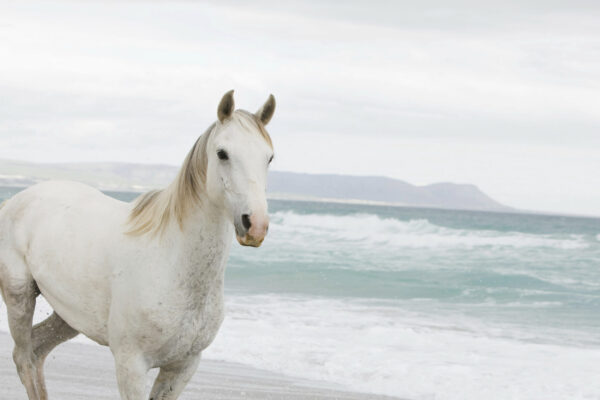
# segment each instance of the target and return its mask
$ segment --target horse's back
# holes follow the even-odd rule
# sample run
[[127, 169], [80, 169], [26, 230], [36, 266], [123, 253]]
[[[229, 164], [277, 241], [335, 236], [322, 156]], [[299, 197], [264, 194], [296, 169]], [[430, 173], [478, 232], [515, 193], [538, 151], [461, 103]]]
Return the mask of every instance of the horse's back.
[[[0, 211], [0, 262], [12, 273], [24, 277], [30, 274], [44, 296], [62, 318], [75, 328], [102, 342], [104, 327], [97, 325], [105, 322], [99, 314], [105, 314], [109, 311], [111, 262], [107, 257], [113, 251], [124, 231], [129, 205], [108, 197], [92, 187], [79, 183], [63, 181], [48, 181], [23, 190], [8, 201]], [[87, 315], [96, 315], [88, 320]]]
[[125, 213], [126, 205], [103, 194], [95, 188], [76, 182], [62, 181], [46, 181], [32, 186], [20, 192], [5, 202], [0, 210], [0, 240], [4, 242], [9, 241], [20, 250], [24, 251], [31, 247], [31, 241], [38, 235], [44, 233], [54, 237], [72, 233], [71, 231], [96, 224], [105, 225], [107, 216], [114, 216]]
[[46, 181], [29, 187], [18, 193], [6, 202], [7, 206], [16, 207], [27, 207], [33, 205], [44, 208], [59, 206], [68, 206], [93, 202], [107, 202], [107, 200], [115, 200], [108, 197], [98, 190], [82, 183], [70, 181]]

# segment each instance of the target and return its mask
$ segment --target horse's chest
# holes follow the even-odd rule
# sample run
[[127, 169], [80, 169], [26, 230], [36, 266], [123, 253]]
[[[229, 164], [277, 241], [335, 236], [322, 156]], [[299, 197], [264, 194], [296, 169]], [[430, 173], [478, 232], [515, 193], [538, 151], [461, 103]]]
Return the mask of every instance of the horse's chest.
[[192, 323], [187, 328], [188, 344], [192, 353], [199, 353], [212, 343], [222, 323], [224, 316], [224, 307], [222, 299], [221, 297], [210, 300], [201, 311], [194, 316], [190, 315]]
[[149, 331], [157, 332], [156, 342], [151, 345], [154, 357], [158, 363], [165, 363], [186, 358], [188, 356], [198, 354], [211, 344], [216, 335], [224, 318], [223, 287], [224, 254], [222, 250], [205, 245], [201, 254], [196, 251], [189, 251], [189, 256], [181, 260], [180, 271], [175, 277], [164, 277], [158, 276], [152, 277], [154, 282], [159, 282], [159, 287], [154, 286], [153, 291], [148, 293], [147, 297], [155, 299], [151, 304], [158, 304], [149, 308], [145, 315], [150, 328], [157, 327]]
[[186, 358], [191, 355], [195, 355], [207, 348], [214, 339], [220, 327], [224, 317], [224, 308], [222, 294], [212, 294], [207, 296], [204, 302], [194, 304], [194, 307], [179, 311], [177, 317], [172, 319], [169, 327], [164, 326], [163, 331], [170, 333], [164, 337], [165, 340], [157, 350], [156, 357], [158, 364]]

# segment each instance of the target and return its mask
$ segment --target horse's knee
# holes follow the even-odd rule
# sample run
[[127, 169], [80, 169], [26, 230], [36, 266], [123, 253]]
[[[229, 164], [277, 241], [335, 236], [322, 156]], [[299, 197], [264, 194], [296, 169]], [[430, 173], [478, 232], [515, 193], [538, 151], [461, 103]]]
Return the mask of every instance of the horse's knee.
[[23, 347], [17, 345], [13, 350], [13, 360], [17, 368], [17, 370], [20, 375], [35, 368], [36, 358], [30, 348]]
[[46, 400], [48, 398], [44, 380], [43, 365], [46, 357], [38, 357], [32, 350], [30, 346], [28, 347], [15, 346], [13, 353], [13, 359], [15, 363], [18, 374], [30, 397], [40, 400]]
[[23, 347], [16, 345], [13, 351], [13, 357], [19, 377], [27, 392], [29, 399], [43, 400], [47, 400], [47, 396], [43, 379], [43, 371], [38, 366], [39, 362], [31, 350], [30, 346]]
[[13, 350], [13, 361], [17, 364], [33, 363], [33, 355], [30, 348], [24, 348], [23, 346], [17, 345], [16, 345]]

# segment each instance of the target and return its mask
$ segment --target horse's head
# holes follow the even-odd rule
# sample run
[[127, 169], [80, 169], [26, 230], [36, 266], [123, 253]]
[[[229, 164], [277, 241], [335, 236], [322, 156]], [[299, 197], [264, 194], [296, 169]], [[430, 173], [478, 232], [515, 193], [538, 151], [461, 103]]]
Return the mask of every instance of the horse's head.
[[275, 110], [275, 99], [271, 94], [265, 104], [254, 114], [241, 110], [234, 110], [233, 90], [224, 95], [218, 107], [218, 120], [206, 148], [207, 160], [206, 183], [206, 193], [213, 202], [223, 205], [234, 224], [238, 242], [243, 245], [256, 247], [260, 246], [268, 231], [269, 218], [267, 213], [266, 186], [268, 166], [273, 158], [273, 149], [271, 140], [265, 129]]

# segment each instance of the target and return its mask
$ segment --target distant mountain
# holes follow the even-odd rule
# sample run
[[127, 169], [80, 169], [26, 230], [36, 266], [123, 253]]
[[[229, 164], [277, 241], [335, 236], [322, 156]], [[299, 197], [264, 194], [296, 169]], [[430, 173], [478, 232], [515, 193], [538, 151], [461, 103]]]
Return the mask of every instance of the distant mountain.
[[460, 209], [506, 211], [512, 209], [497, 202], [485, 194], [473, 184], [438, 183], [424, 186], [416, 186], [403, 181], [385, 177], [309, 174], [272, 171], [269, 176], [269, 192], [275, 194], [305, 196], [338, 200], [347, 199], [360, 200], [369, 202], [397, 203], [409, 206]]
[[[271, 197], [305, 199], [326, 199], [332, 201], [351, 201], [399, 204], [409, 206], [497, 211], [508, 211], [512, 209], [495, 201], [471, 184], [438, 183], [424, 186], [416, 186], [403, 181], [384, 177], [355, 176], [320, 174], [309, 174], [273, 171], [269, 175], [268, 193]], [[122, 163], [85, 163], [41, 164], [8, 160], [0, 160], [0, 186], [26, 186], [49, 179], [64, 179], [80, 181], [104, 190], [139, 192], [166, 186], [176, 175], [178, 167], [165, 165], [146, 165]]]

